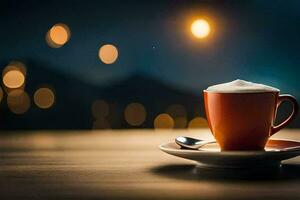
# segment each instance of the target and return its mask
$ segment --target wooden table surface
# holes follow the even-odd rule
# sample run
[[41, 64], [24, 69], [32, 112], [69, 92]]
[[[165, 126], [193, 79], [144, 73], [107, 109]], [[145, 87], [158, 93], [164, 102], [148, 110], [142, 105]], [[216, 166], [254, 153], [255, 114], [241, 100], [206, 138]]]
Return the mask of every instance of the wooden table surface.
[[[283, 166], [279, 171], [257, 172], [246, 172], [196, 169], [194, 162], [174, 157], [161, 152], [157, 146], [161, 143], [171, 141], [177, 136], [182, 135], [196, 136], [200, 138], [207, 139], [212, 137], [207, 129], [192, 131], [184, 130], [178, 131], [136, 130], [117, 131], [113, 130], [107, 131], [51, 131], [3, 132], [0, 136], [0, 199], [142, 199], [270, 199], [300, 199], [300, 157], [285, 161]], [[300, 139], [300, 130], [284, 130], [277, 134], [276, 138]]]

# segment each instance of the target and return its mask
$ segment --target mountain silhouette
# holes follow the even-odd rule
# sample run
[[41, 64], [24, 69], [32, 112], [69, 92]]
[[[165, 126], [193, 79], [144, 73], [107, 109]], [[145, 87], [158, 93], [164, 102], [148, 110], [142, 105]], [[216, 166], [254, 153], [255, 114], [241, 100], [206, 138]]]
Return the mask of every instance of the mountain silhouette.
[[[133, 128], [124, 120], [124, 110], [129, 103], [136, 102], [143, 104], [147, 113], [146, 121], [140, 126], [135, 128], [153, 128], [153, 120], [159, 114], [164, 112], [169, 105], [174, 104], [179, 104], [185, 107], [187, 111], [187, 117], [191, 119], [193, 117], [204, 113], [201, 107], [203, 103], [201, 96], [175, 88], [154, 78], [145, 76], [140, 74], [135, 74], [106, 87], [97, 86], [85, 83], [75, 78], [51, 69], [46, 63], [34, 61], [28, 59], [26, 63], [27, 71], [25, 91], [29, 94], [31, 100], [36, 89], [41, 86], [48, 86], [54, 89], [55, 93], [55, 104], [49, 109], [44, 110], [37, 107], [32, 100], [31, 107], [26, 113], [19, 115], [13, 113], [8, 109], [5, 97], [1, 104], [2, 118], [1, 129], [91, 129], [94, 121], [91, 110], [92, 103], [96, 100], [104, 100], [109, 103], [111, 112], [109, 117], [111, 128]], [[0, 66], [5, 66], [5, 62], [4, 64]]]

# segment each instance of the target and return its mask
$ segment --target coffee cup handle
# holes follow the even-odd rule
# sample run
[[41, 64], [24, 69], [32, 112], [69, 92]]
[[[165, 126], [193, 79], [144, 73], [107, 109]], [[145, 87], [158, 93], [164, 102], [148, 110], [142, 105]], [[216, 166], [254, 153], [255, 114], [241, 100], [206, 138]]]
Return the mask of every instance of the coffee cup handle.
[[298, 112], [299, 108], [296, 98], [291, 95], [286, 94], [280, 95], [279, 95], [277, 103], [276, 113], [279, 106], [280, 106], [282, 102], [287, 101], [291, 103], [293, 108], [292, 112], [288, 118], [278, 125], [277, 126], [273, 126], [271, 130], [271, 135], [275, 134], [277, 132], [283, 128], [288, 125], [289, 122], [293, 120]]

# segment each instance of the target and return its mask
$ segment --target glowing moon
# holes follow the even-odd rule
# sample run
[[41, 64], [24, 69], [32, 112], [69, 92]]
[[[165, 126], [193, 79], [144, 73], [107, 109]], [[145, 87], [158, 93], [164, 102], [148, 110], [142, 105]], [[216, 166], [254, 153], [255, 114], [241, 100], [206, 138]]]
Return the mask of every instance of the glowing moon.
[[197, 38], [201, 39], [207, 37], [209, 35], [210, 31], [210, 26], [208, 22], [206, 20], [202, 19], [197, 19], [199, 20], [195, 20], [192, 24], [191, 27], [191, 31], [193, 35]]

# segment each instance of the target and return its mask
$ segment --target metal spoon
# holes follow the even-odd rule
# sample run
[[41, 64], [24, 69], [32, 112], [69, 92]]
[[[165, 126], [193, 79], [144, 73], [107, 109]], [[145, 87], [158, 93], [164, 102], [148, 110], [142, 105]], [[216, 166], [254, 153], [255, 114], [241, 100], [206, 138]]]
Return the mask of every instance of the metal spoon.
[[182, 136], [175, 138], [175, 142], [180, 146], [184, 148], [193, 149], [195, 150], [198, 149], [203, 146], [207, 144], [214, 143], [217, 141], [206, 141], [193, 138]]
[[[202, 147], [207, 144], [216, 143], [216, 141], [206, 141], [193, 138], [182, 136], [175, 138], [175, 142], [180, 146], [184, 148], [196, 150]], [[283, 151], [300, 151], [300, 146], [297, 146], [293, 147], [288, 147], [283, 149], [277, 150], [271, 150], [274, 151], [278, 152]]]

